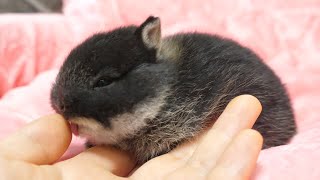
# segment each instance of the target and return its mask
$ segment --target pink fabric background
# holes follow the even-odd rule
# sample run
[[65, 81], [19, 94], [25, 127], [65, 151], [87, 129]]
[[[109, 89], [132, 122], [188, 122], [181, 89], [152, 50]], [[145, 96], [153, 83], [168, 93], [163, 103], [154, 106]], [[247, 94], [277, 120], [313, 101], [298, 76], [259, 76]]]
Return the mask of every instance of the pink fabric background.
[[[289, 145], [281, 146], [262, 151], [259, 158], [256, 172], [253, 179], [265, 180], [270, 179], [320, 179], [320, 85], [320, 0], [251, 0], [235, 1], [205, 0], [201, 1], [191, 0], [179, 0], [175, 1], [163, 0], [148, 1], [138, 0], [133, 1], [127, 0], [64, 0], [64, 14], [4, 14], [0, 15], [0, 115], [0, 138], [4, 137], [34, 119], [52, 112], [48, 100], [50, 88], [59, 67], [72, 47], [93, 33], [108, 30], [118, 26], [134, 23], [140, 23], [148, 16], [152, 14], [161, 17], [164, 35], [187, 30], [215, 33], [233, 38], [255, 50], [276, 72], [287, 86], [291, 97], [296, 116], [299, 132]], [[81, 140], [75, 138], [65, 158], [82, 150]]]

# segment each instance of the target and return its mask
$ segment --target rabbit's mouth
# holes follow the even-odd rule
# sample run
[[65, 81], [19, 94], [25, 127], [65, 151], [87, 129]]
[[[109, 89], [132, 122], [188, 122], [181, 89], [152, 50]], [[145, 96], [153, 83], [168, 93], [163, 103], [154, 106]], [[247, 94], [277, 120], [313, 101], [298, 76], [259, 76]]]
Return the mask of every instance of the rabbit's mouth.
[[74, 135], [79, 136], [79, 126], [78, 125], [74, 123], [70, 123], [70, 127], [71, 131]]
[[128, 133], [123, 131], [122, 131], [117, 127], [111, 128], [105, 127], [100, 123], [94, 119], [90, 118], [80, 117], [76, 117], [68, 120], [70, 122], [70, 126], [71, 130], [74, 135], [79, 136], [88, 140], [91, 144], [100, 145], [100, 144], [107, 145], [111, 145], [119, 143], [122, 139], [126, 137], [126, 136], [121, 133]]
[[91, 138], [94, 133], [98, 133], [100, 131], [108, 131], [108, 130], [95, 120], [90, 118], [78, 117], [69, 119], [68, 120], [70, 124], [70, 128], [72, 132], [74, 135], [86, 138]]

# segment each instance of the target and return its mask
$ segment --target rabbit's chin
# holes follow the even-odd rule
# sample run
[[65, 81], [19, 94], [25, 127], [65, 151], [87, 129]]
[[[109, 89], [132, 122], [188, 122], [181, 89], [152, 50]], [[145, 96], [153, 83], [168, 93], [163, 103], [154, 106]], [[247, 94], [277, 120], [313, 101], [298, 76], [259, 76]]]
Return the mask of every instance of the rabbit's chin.
[[116, 144], [129, 135], [127, 134], [135, 133], [133, 132], [137, 130], [141, 128], [139, 127], [130, 127], [131, 129], [128, 128], [126, 124], [118, 123], [112, 123], [111, 128], [105, 127], [100, 123], [94, 119], [90, 118], [78, 117], [68, 120], [70, 121], [72, 133], [78, 136], [82, 137], [86, 139], [91, 143], [89, 144], [100, 145], [107, 145], [111, 144], [112, 145]]

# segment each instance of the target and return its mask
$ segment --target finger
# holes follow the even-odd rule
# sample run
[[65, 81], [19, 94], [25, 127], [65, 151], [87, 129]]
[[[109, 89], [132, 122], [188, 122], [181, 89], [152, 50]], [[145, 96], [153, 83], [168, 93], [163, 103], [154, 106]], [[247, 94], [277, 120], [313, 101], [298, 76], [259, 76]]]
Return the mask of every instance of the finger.
[[[85, 171], [89, 177], [95, 177], [98, 175], [111, 173], [118, 176], [123, 176], [121, 177], [127, 176], [134, 167], [135, 163], [134, 159], [127, 153], [119, 150], [115, 148], [109, 146], [107, 147], [95, 147], [91, 148], [68, 160], [60, 162], [55, 165], [62, 170], [68, 169], [68, 172], [72, 171], [73, 172], [81, 172]], [[68, 173], [69, 179], [77, 179], [79, 173], [72, 174]], [[94, 179], [96, 178], [89, 178]]]
[[87, 180], [91, 179], [98, 180], [112, 179], [113, 180], [123, 179], [125, 178], [118, 177], [101, 168], [98, 166], [94, 166], [88, 169], [81, 168], [76, 163], [72, 166], [64, 168], [59, 168], [58, 166], [50, 165], [36, 165], [22, 161], [5, 159], [0, 159], [0, 169], [1, 179], [24, 180], [37, 180], [35, 179], [43, 180], [41, 179], [50, 180], [75, 180], [73, 179], [82, 180]]
[[20, 160], [36, 164], [49, 164], [54, 162], [61, 157], [68, 147], [71, 141], [72, 136], [70, 131], [69, 124], [59, 115], [51, 115], [40, 118], [34, 121], [12, 135], [0, 142], [0, 156], [7, 158], [12, 159]]
[[[153, 177], [157, 177], [153, 179], [164, 179], [165, 176], [170, 173], [183, 166], [186, 162], [191, 156], [195, 149], [197, 144], [195, 140], [191, 142], [185, 143], [181, 145], [175, 149], [166, 154], [157, 157], [152, 159], [144, 164], [135, 171], [134, 172], [130, 177], [130, 179], [145, 179], [145, 175], [148, 174], [148, 176]], [[158, 170], [161, 169], [161, 171]]]
[[4, 177], [4, 179], [17, 179], [21, 180], [38, 179], [66, 180], [81, 179], [93, 179], [97, 180], [112, 179], [114, 180], [119, 179], [125, 179], [117, 176], [125, 176], [131, 171], [134, 166], [134, 162], [129, 155], [114, 148], [110, 147], [95, 147], [86, 151], [71, 159], [63, 161], [51, 166], [45, 165], [40, 166], [21, 161], [5, 159], [0, 159], [0, 171], [1, 177]]
[[257, 159], [262, 147], [263, 140], [261, 134], [254, 130], [248, 129], [249, 130], [244, 130], [235, 138], [219, 160], [217, 165], [209, 175], [209, 179], [225, 179], [240, 180], [244, 180], [249, 179], [255, 168], [256, 163]]
[[5, 159], [0, 158], [0, 169], [1, 179], [23, 180], [41, 179], [52, 180], [61, 180], [62, 178], [60, 171], [52, 166], [44, 165], [46, 166], [40, 166], [36, 165], [26, 162], [17, 160]]
[[225, 150], [228, 145], [237, 134], [243, 129], [252, 128], [262, 109], [260, 102], [254, 97], [250, 95], [243, 95], [235, 98], [229, 103], [224, 111], [218, 119], [213, 126], [203, 138], [197, 148], [188, 162], [188, 165], [193, 166], [197, 168], [201, 168], [205, 171], [210, 170], [214, 166], [221, 155]]

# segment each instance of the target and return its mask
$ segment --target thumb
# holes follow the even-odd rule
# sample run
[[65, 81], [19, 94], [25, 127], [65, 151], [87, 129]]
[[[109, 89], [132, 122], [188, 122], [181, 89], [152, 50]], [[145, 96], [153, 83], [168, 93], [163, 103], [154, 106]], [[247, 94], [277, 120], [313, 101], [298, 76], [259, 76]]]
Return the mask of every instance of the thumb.
[[34, 121], [12, 135], [0, 142], [0, 155], [5, 158], [25, 161], [28, 162], [39, 165], [44, 164], [50, 164], [58, 160], [63, 154], [67, 149], [71, 141], [72, 136], [70, 131], [69, 124], [59, 115], [56, 114], [43, 117]]

